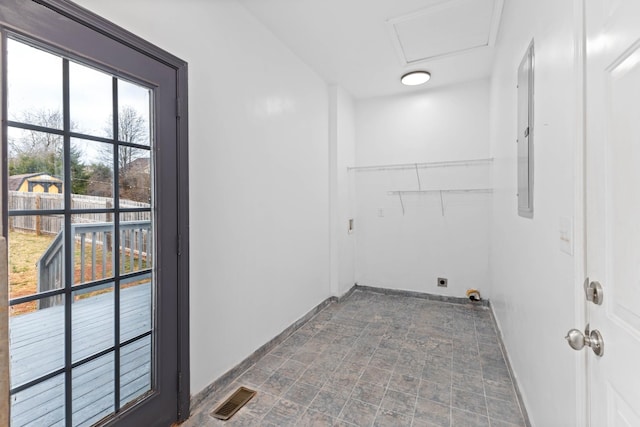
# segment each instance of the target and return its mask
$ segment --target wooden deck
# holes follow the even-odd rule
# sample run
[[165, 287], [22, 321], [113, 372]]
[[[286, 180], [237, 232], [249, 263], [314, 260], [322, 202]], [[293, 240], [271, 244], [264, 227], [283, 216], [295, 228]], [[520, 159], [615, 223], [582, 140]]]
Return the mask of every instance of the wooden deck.
[[[64, 306], [56, 306], [10, 318], [11, 386], [16, 387], [64, 366]], [[114, 393], [114, 354], [110, 353], [76, 368], [72, 373], [73, 426], [89, 426], [113, 411]], [[72, 353], [74, 362], [112, 346], [114, 341], [114, 304], [113, 291], [74, 302], [72, 308]], [[12, 396], [11, 417], [12, 427], [25, 426], [64, 426], [64, 373]], [[151, 339], [146, 337], [121, 349], [121, 406], [150, 389]], [[149, 282], [121, 290], [121, 342], [150, 330], [151, 324], [151, 286]]]

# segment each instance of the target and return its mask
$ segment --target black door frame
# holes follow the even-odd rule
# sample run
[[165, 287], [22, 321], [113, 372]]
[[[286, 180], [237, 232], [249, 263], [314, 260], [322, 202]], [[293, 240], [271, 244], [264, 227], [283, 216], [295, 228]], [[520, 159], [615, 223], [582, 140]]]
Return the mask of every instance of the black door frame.
[[[177, 234], [176, 238], [177, 268], [176, 300], [178, 317], [176, 326], [177, 332], [177, 380], [178, 402], [175, 421], [185, 421], [189, 416], [190, 393], [189, 344], [189, 221], [188, 172], [188, 108], [187, 63], [124, 29], [73, 3], [65, 0], [32, 0], [25, 6], [25, 0], [4, 0], [0, 6], [0, 25], [12, 28], [25, 19], [24, 13], [26, 9], [33, 9], [36, 3], [49, 9], [120, 44], [136, 51], [171, 68], [175, 72], [176, 112], [176, 133], [177, 147], [175, 152], [177, 168], [175, 183], [177, 191]], [[119, 420], [117, 415], [106, 425], [117, 425]], [[3, 214], [3, 230], [7, 230], [7, 216]], [[3, 153], [4, 168], [6, 168], [7, 154]], [[6, 111], [3, 111], [3, 120], [6, 124]]]

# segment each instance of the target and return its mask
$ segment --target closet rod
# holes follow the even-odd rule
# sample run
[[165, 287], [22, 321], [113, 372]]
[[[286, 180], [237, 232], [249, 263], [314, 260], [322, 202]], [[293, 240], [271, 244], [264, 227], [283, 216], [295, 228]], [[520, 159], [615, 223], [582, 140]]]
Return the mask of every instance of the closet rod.
[[388, 195], [417, 194], [422, 194], [453, 193], [482, 193], [486, 194], [493, 193], [493, 189], [482, 188], [478, 189], [453, 189], [431, 190], [408, 190], [390, 191], [387, 193]]
[[446, 167], [467, 166], [472, 166], [490, 164], [493, 160], [493, 158], [487, 158], [483, 159], [461, 160], [450, 161], [416, 163], [396, 164], [362, 166], [348, 167], [347, 171], [363, 171], [386, 170], [400, 170], [405, 169], [428, 168]]

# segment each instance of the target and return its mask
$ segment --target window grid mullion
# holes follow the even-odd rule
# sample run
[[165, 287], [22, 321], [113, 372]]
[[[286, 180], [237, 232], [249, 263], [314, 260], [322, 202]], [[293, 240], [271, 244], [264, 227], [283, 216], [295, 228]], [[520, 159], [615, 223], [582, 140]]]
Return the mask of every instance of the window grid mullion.
[[69, 59], [63, 58], [63, 153], [64, 175], [63, 184], [64, 192], [64, 251], [65, 255], [64, 266], [65, 311], [65, 427], [72, 427], [72, 416], [73, 412], [72, 403], [73, 398], [72, 393], [72, 311], [73, 296], [72, 292], [73, 270], [73, 258], [71, 212], [71, 173], [69, 152], [71, 144], [70, 131], [71, 126], [70, 113]]
[[[112, 104], [113, 112], [113, 128], [114, 172], [113, 176], [114, 182], [113, 186], [114, 206], [114, 235], [115, 247], [112, 253], [116, 251], [120, 251], [120, 193], [119, 189], [120, 185], [119, 172], [119, 117], [118, 94], [118, 79], [113, 77], [112, 82], [113, 100]], [[120, 270], [120, 255], [115, 256], [114, 269], [114, 355], [114, 412], [118, 412], [120, 408]]]

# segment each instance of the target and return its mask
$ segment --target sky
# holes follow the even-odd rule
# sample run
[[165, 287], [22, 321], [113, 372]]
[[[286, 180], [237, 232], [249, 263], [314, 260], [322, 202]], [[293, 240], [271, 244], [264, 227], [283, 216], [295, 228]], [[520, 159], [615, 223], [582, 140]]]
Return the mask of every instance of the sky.
[[[20, 121], [25, 111], [45, 110], [50, 111], [62, 111], [62, 57], [40, 50], [15, 40], [9, 39], [7, 45], [8, 116], [10, 120]], [[70, 112], [71, 120], [75, 127], [74, 131], [97, 136], [108, 136], [106, 129], [112, 115], [112, 75], [97, 70], [76, 62], [71, 62], [69, 67], [70, 85]], [[118, 95], [120, 108], [127, 106], [134, 108], [146, 121], [148, 127], [150, 112], [150, 90], [137, 84], [118, 79]], [[89, 164], [100, 160], [100, 143], [76, 140], [73, 144], [82, 147], [84, 163]]]

